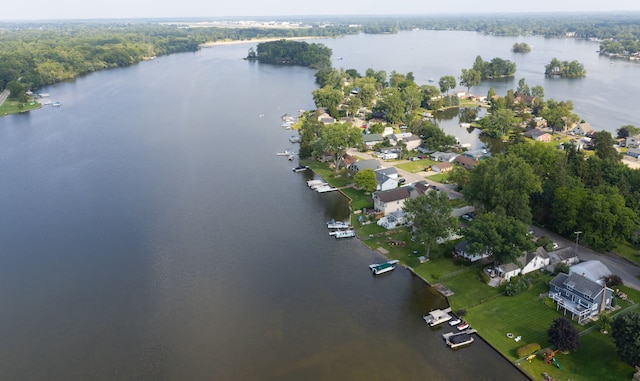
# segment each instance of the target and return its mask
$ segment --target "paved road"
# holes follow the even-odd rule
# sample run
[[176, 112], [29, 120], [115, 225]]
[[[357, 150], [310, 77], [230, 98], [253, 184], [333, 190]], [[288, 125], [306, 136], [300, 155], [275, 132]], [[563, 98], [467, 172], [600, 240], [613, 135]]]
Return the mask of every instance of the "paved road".
[[[636, 266], [614, 254], [608, 253], [598, 253], [588, 248], [578, 244], [577, 248], [578, 256], [582, 261], [591, 260], [599, 260], [604, 264], [615, 274], [619, 275], [622, 279], [624, 284], [635, 289], [640, 290], [640, 267]], [[406, 178], [407, 183], [422, 181], [426, 181], [431, 185], [448, 192], [450, 198], [463, 198], [462, 194], [455, 190], [455, 185], [438, 183], [424, 177], [434, 173], [424, 172], [412, 173], [396, 167], [399, 174]], [[562, 248], [569, 246], [576, 247], [576, 242], [567, 239], [555, 233], [539, 227], [532, 226], [536, 236], [548, 236]], [[355, 150], [349, 150], [348, 154], [359, 157], [363, 159], [375, 159], [379, 160], [382, 166], [387, 167], [402, 163], [407, 161], [394, 161], [392, 165], [369, 154]], [[473, 211], [473, 207], [468, 206], [453, 210], [452, 215], [458, 217], [469, 212]]]
[[[635, 289], [640, 290], [640, 267], [634, 265], [624, 259], [617, 256], [611, 253], [599, 253], [588, 248], [578, 244], [577, 247], [577, 252], [579, 259], [583, 261], [590, 260], [599, 260], [604, 264], [615, 274], [619, 275], [622, 279], [624, 284]], [[537, 227], [532, 227], [536, 236], [548, 236], [562, 248], [567, 247], [576, 247], [576, 242], [564, 238], [553, 232]]]

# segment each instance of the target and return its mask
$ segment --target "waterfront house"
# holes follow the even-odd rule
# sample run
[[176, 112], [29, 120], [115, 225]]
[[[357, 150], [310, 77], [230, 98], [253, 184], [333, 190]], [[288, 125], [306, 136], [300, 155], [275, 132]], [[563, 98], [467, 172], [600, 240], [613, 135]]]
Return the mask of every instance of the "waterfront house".
[[536, 141], [543, 142], [550, 142], [551, 140], [551, 134], [548, 133], [537, 128], [533, 128], [526, 131], [525, 131], [523, 135]]
[[405, 201], [410, 198], [410, 187], [402, 187], [385, 191], [378, 191], [373, 193], [374, 208], [377, 212], [381, 212], [385, 216], [393, 212], [399, 211], [403, 209]]
[[452, 170], [454, 166], [451, 162], [438, 162], [440, 163], [436, 163], [431, 166], [432, 170], [433, 171], [437, 173], [444, 173], [448, 172]]
[[578, 135], [583, 136], [589, 135], [595, 132], [594, 128], [588, 123], [586, 122], [582, 122], [584, 123], [578, 123], [571, 131], [574, 135]]
[[463, 156], [473, 159], [478, 160], [480, 160], [491, 156], [490, 152], [489, 152], [485, 149], [480, 149], [476, 150], [464, 151]]
[[518, 258], [515, 263], [508, 263], [499, 265], [496, 269], [497, 269], [499, 276], [508, 282], [513, 276], [522, 275], [538, 270], [546, 268], [550, 262], [550, 257], [544, 248], [539, 247], [534, 251], [530, 252], [523, 255]]
[[469, 243], [466, 241], [462, 241], [455, 245], [454, 250], [454, 254], [459, 257], [467, 260], [471, 262], [475, 262], [489, 257], [489, 253], [472, 253], [468, 251]]
[[404, 211], [400, 210], [398, 211], [392, 212], [385, 216], [381, 218], [377, 221], [377, 225], [381, 226], [388, 230], [393, 229], [399, 226], [406, 224], [406, 217]]
[[475, 167], [479, 162], [476, 160], [469, 157], [463, 155], [459, 155], [454, 159], [454, 163], [456, 163], [462, 166], [466, 169], [469, 170]]
[[634, 136], [628, 136], [625, 140], [624, 146], [628, 148], [640, 148], [640, 135], [636, 135]]
[[430, 158], [435, 161], [440, 162], [452, 162], [456, 159], [455, 158], [459, 156], [457, 153], [449, 152], [441, 152], [437, 151], [430, 154]]
[[355, 157], [345, 153], [341, 159], [339, 165], [339, 167], [348, 168], [356, 162], [358, 160]]
[[379, 168], [380, 166], [380, 162], [376, 159], [367, 159], [365, 160], [359, 160], [353, 163], [349, 168], [351, 171], [358, 172], [364, 169], [370, 169], [374, 170]]
[[575, 273], [567, 274], [559, 273], [550, 283], [549, 297], [553, 299], [557, 304], [557, 309], [563, 308], [565, 316], [567, 312], [571, 313], [571, 318], [578, 317], [578, 324], [583, 324], [606, 309], [610, 309], [613, 296], [613, 290], [605, 285], [601, 285], [586, 277]]

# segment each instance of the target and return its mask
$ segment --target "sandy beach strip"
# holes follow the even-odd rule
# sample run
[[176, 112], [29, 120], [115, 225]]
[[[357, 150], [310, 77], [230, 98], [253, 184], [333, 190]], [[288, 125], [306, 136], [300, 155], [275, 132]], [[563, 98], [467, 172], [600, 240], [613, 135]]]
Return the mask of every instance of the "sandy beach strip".
[[255, 43], [275, 41], [286, 39], [284, 40], [298, 40], [313, 39], [322, 38], [324, 37], [312, 36], [300, 36], [298, 37], [289, 37], [267, 38], [259, 38], [243, 40], [235, 40], [213, 41], [204, 43], [199, 46], [203, 48], [224, 45], [231, 45], [240, 44]]

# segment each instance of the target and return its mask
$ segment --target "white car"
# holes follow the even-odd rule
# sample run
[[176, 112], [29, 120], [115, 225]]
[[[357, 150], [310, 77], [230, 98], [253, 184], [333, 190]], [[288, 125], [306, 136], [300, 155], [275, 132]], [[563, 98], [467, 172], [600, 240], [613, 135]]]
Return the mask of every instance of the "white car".
[[552, 245], [553, 249], [553, 250], [557, 250], [559, 247], [559, 245], [555, 242], [554, 241]]

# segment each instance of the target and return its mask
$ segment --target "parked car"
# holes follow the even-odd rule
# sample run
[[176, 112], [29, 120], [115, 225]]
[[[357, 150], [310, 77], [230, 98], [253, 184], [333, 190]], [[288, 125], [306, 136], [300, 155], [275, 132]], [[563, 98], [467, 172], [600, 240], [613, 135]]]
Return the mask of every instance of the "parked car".
[[553, 249], [553, 250], [557, 250], [559, 247], [559, 245], [555, 242], [554, 241], [552, 245]]
[[473, 221], [473, 217], [472, 216], [468, 214], [465, 214], [460, 217], [466, 221], [470, 222]]

